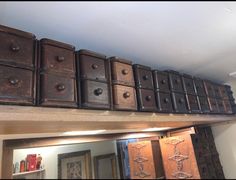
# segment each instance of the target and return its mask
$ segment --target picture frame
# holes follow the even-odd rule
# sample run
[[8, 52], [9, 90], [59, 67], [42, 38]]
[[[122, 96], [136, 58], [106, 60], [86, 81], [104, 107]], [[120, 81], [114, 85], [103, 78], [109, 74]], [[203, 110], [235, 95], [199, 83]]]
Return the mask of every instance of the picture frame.
[[91, 152], [90, 150], [86, 150], [84, 151], [72, 152], [68, 153], [58, 154], [58, 179], [90, 179], [92, 178], [91, 167]]
[[95, 179], [118, 179], [117, 170], [117, 160], [115, 152], [110, 154], [106, 154], [97, 156], [94, 157], [94, 171]]

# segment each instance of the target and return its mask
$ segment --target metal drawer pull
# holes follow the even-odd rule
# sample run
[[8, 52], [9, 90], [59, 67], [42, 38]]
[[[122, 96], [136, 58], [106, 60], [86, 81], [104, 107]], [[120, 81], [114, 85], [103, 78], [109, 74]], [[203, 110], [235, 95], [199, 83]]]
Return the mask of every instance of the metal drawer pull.
[[95, 95], [98, 96], [102, 94], [103, 93], [103, 89], [99, 88], [97, 88], [94, 92]]
[[123, 69], [122, 72], [123, 75], [127, 75], [129, 71], [127, 69]]
[[149, 78], [149, 76], [148, 75], [144, 75], [143, 78], [144, 80], [148, 80]]
[[123, 95], [124, 98], [129, 98], [130, 97], [130, 93], [129, 92], [125, 92]]
[[63, 84], [58, 84], [56, 87], [56, 88], [58, 91], [62, 91], [65, 90], [65, 85]]
[[176, 84], [180, 83], [180, 80], [179, 79], [175, 79]]
[[65, 59], [65, 57], [63, 56], [57, 56], [57, 61], [60, 62], [64, 61]]
[[180, 98], [179, 101], [180, 104], [184, 103], [184, 99], [182, 98]]
[[11, 46], [11, 50], [14, 52], [18, 52], [20, 50], [20, 46], [16, 45], [17, 44], [12, 44]]
[[146, 100], [149, 101], [153, 98], [150, 96], [146, 96]]
[[94, 64], [92, 64], [92, 69], [97, 69], [98, 67], [98, 65]]
[[163, 79], [161, 82], [163, 84], [167, 83], [165, 82], [167, 81]]
[[169, 99], [168, 98], [164, 98], [164, 103], [169, 103]]
[[8, 80], [11, 85], [17, 85], [19, 82], [19, 80], [15, 78], [9, 78], [9, 80]]

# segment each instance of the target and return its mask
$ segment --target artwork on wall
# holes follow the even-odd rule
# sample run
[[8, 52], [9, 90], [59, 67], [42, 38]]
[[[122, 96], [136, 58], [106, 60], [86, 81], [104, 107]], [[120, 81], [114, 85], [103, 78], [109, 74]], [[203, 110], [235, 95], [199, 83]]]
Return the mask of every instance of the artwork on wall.
[[91, 179], [92, 175], [91, 174], [91, 154], [90, 150], [88, 150], [84, 151], [72, 152], [70, 153], [58, 154], [58, 179]]
[[112, 154], [108, 154], [96, 156], [94, 158], [94, 167], [95, 179], [117, 179], [117, 166], [116, 157], [115, 153], [110, 153]]

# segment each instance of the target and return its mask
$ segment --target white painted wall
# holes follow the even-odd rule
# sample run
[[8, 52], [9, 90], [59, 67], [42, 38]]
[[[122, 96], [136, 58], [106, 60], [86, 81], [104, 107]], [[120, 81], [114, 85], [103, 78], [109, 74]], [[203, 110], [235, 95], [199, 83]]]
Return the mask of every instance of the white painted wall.
[[[91, 154], [92, 166], [93, 178], [94, 176], [93, 167], [93, 157], [99, 155], [111, 153], [116, 153], [117, 155], [116, 148], [116, 142], [114, 141], [101, 141], [103, 142], [88, 143], [71, 145], [59, 146], [46, 147], [36, 148], [24, 149], [14, 150], [13, 162], [19, 162], [26, 157], [27, 154], [41, 154], [42, 158], [43, 158], [42, 163], [44, 165], [45, 171], [45, 178], [48, 179], [57, 179], [57, 155], [63, 153], [80, 151], [87, 150], [91, 150]], [[118, 165], [117, 163], [117, 167], [118, 169]], [[118, 175], [119, 177], [119, 172]]]
[[[219, 153], [221, 162], [222, 164], [226, 179], [236, 179], [236, 132], [236, 122], [234, 123], [227, 124], [221, 125], [213, 125], [212, 128], [213, 133], [215, 140], [216, 146]], [[229, 84], [230, 84], [234, 93], [234, 97], [236, 97], [236, 82], [235, 80], [228, 83]]]

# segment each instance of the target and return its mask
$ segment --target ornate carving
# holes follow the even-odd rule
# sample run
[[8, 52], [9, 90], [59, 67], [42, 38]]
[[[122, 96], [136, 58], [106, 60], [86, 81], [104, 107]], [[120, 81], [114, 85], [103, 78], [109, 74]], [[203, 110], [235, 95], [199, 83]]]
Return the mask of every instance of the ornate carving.
[[143, 162], [149, 161], [148, 160], [148, 158], [147, 158], [143, 156], [142, 157], [141, 150], [141, 149], [145, 147], [146, 145], [147, 144], [139, 143], [138, 144], [131, 146], [136, 149], [137, 149], [137, 153], [135, 159], [132, 160], [136, 163], [137, 163], [138, 167], [138, 171], [136, 171], [135, 170], [134, 175], [140, 177], [140, 178], [144, 178], [149, 176], [151, 175], [147, 172], [145, 172]]

